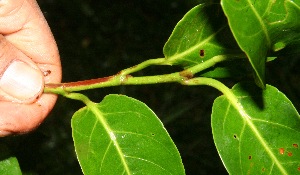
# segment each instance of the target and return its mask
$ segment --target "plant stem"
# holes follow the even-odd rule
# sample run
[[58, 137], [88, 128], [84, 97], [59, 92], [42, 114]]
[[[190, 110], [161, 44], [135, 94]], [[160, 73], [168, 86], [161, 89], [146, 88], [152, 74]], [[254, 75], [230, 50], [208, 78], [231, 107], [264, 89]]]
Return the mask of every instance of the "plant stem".
[[215, 88], [224, 94], [229, 101], [236, 110], [240, 113], [243, 118], [247, 120], [251, 119], [251, 117], [247, 114], [242, 105], [233, 93], [229, 88], [219, 81], [211, 78], [199, 77], [200, 78], [195, 78], [182, 82], [182, 84], [187, 85], [205, 85], [210, 86]]
[[168, 65], [164, 62], [166, 62], [166, 59], [164, 58], [159, 58], [155, 59], [150, 59], [143, 62], [135, 66], [125, 69], [118, 73], [119, 74], [125, 76], [123, 75], [128, 75], [141, 70], [149, 66], [154, 65]]
[[137, 77], [133, 77], [129, 75], [124, 76], [122, 75], [118, 75], [96, 79], [74, 82], [58, 84], [47, 84], [44, 89], [45, 94], [46, 93], [53, 93], [63, 95], [67, 93], [85, 90], [99, 88], [116, 86], [123, 85], [133, 85], [154, 84], [160, 83], [179, 82], [186, 78], [182, 76], [181, 76], [179, 72], [170, 74], [163, 75], [149, 76]]
[[218, 55], [200, 64], [198, 64], [194, 66], [187, 69], [185, 70], [188, 72], [189, 72], [194, 75], [195, 74], [209, 68], [214, 66], [218, 63], [229, 59], [229, 58], [233, 58], [228, 56], [230, 55]]
[[77, 100], [81, 101], [88, 106], [90, 103], [93, 103], [88, 97], [80, 93], [64, 93], [66, 94], [61, 94], [64, 96], [70, 99]]
[[94, 79], [75, 82], [64, 83], [56, 84], [46, 84], [44, 90], [45, 93], [53, 93], [62, 95], [66, 93], [91, 89], [107, 87], [123, 85], [133, 85], [152, 84], [161, 83], [180, 82], [192, 78], [195, 74], [213, 66], [222, 61], [234, 58], [241, 58], [244, 56], [238, 55], [218, 55], [202, 63], [189, 68], [180, 72], [162, 75], [149, 76], [139, 77], [133, 77], [128, 74], [136, 72], [145, 68], [152, 65], [167, 65], [169, 61], [164, 58], [151, 59], [143, 62], [135, 66], [125, 69], [121, 71], [116, 75], [107, 77]]
[[206, 69], [214, 66], [218, 63], [229, 59], [238, 58], [244, 58], [244, 55], [218, 55], [202, 63], [189, 68], [182, 71], [169, 74], [152, 76], [134, 77], [128, 74], [136, 72], [145, 68], [152, 65], [164, 65], [168, 64], [168, 60], [164, 58], [151, 59], [143, 62], [135, 66], [125, 69], [121, 71], [116, 75], [107, 77], [94, 79], [75, 82], [64, 83], [58, 84], [46, 84], [44, 90], [45, 93], [53, 93], [62, 95], [68, 98], [74, 99], [82, 101], [87, 104], [90, 100], [85, 96], [81, 94], [73, 92], [91, 89], [107, 87], [123, 85], [138, 85], [149, 84], [168, 83], [175, 82], [180, 83], [184, 85], [207, 85], [215, 88], [222, 92], [227, 98], [234, 107], [239, 111], [241, 115], [247, 119], [250, 119], [249, 115], [246, 113], [236, 97], [229, 88], [219, 81], [215, 80], [216, 79], [201, 77], [193, 78], [193, 75]]

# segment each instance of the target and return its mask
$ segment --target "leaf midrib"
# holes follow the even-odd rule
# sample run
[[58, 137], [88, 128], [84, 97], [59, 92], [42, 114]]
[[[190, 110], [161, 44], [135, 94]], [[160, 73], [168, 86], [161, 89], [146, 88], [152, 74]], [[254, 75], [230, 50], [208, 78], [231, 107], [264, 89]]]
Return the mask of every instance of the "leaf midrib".
[[227, 25], [224, 25], [224, 26], [220, 28], [220, 29], [209, 36], [204, 40], [201, 42], [180, 53], [176, 53], [173, 55], [169, 57], [167, 57], [165, 58], [169, 61], [168, 62], [172, 63], [172, 61], [173, 61], [180, 58], [190, 54], [196, 50], [199, 50], [201, 47], [202, 46], [207, 43], [216, 36], [219, 32], [223, 30]]
[[251, 0], [247, 0], [247, 2], [250, 8], [259, 22], [262, 28], [263, 33], [264, 33], [267, 40], [268, 45], [270, 48], [271, 42], [270, 37], [266, 26], [261, 17], [254, 7], [251, 2]]
[[244, 109], [241, 105], [234, 105], [238, 111], [239, 113], [250, 128], [251, 130], [254, 134], [263, 147], [266, 151], [277, 166], [280, 171], [284, 174], [286, 175], [288, 174], [285, 169], [281, 164], [280, 162], [269, 147], [268, 146], [267, 142], [265, 140], [261, 135], [259, 131], [253, 123], [251, 117]]
[[[87, 105], [87, 106], [96, 117], [98, 120], [103, 126], [109, 138], [111, 138], [110, 135], [110, 133], [114, 133], [112, 129], [109, 126], [102, 113], [98, 108], [96, 103], [90, 102], [85, 104]], [[126, 173], [126, 174], [130, 175], [131, 173], [126, 161], [123, 155], [124, 155], [120, 146], [116, 139], [115, 140], [111, 139], [112, 143], [113, 142], [119, 156], [121, 160], [121, 162], [123, 166]]]

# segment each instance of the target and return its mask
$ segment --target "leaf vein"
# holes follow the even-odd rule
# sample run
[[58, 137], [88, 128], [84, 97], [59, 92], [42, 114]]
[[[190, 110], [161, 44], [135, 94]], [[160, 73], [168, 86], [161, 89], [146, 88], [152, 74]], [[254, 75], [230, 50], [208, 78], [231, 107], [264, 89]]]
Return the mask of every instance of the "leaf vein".
[[219, 32], [223, 30], [226, 26], [221, 27], [218, 31], [217, 31], [209, 36], [201, 42], [197, 44], [192, 47], [191, 47], [183, 52], [176, 54], [173, 55], [168, 58], [167, 58], [169, 62], [173, 61], [174, 60], [178, 60], [176, 59], [181, 58], [185, 56], [185, 55], [189, 55], [190, 54], [196, 50], [199, 50], [201, 46], [202, 46], [207, 43], [215, 37]]
[[254, 7], [251, 1], [252, 0], [247, 0], [248, 3], [250, 8], [253, 12], [255, 16], [261, 25], [262, 29], [263, 32], [267, 40], [268, 46], [272, 45], [271, 44], [271, 42], [269, 34], [267, 28], [265, 24], [260, 16], [260, 15]]
[[157, 167], [158, 167], [166, 172], [170, 173], [168, 174], [173, 174], [171, 172], [161, 166], [157, 164], [152, 161], [147, 160], [142, 158], [133, 156], [129, 156], [125, 155], [125, 157], [129, 158], [136, 159], [147, 162], [148, 163], [155, 165]]

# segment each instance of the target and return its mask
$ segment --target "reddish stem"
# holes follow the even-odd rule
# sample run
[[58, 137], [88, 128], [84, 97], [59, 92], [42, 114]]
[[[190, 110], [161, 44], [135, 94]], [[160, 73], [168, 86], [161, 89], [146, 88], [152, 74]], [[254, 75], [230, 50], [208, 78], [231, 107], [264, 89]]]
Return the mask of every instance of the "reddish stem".
[[86, 86], [102, 83], [108, 81], [116, 76], [107, 76], [109, 77], [105, 77], [93, 79], [80, 81], [74, 82], [63, 83], [53, 84], [49, 83], [51, 84], [47, 84], [44, 86], [50, 88], [67, 87], [71, 87]]

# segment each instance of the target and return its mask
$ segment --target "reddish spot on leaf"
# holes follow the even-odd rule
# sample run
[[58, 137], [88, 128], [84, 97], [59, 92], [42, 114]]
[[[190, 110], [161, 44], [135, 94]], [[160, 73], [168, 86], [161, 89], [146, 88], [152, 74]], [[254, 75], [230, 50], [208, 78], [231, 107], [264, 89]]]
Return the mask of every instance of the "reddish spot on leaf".
[[205, 53], [204, 50], [200, 50], [200, 56], [203, 57], [204, 57]]
[[298, 144], [293, 144], [294, 149], [295, 148], [298, 148], [299, 147]]
[[298, 167], [297, 170], [300, 171], [300, 167]]
[[279, 148], [279, 152], [282, 156], [284, 153], [284, 148]]
[[293, 155], [292, 152], [288, 152], [288, 156], [291, 157]]

